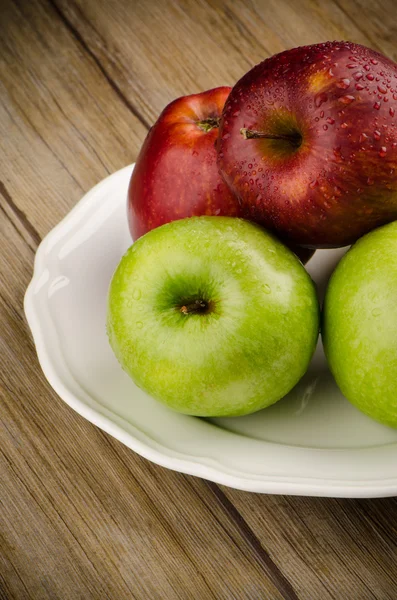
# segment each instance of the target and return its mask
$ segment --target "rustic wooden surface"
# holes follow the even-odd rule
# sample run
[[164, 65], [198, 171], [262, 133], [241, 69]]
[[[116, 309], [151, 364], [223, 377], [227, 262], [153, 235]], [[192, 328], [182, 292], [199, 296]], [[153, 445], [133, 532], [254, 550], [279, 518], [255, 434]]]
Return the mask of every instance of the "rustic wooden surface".
[[367, 44], [397, 59], [397, 18], [393, 1], [341, 0], [184, 0], [178, 1], [84, 0], [0, 0], [0, 324], [1, 330], [0, 487], [0, 598], [5, 599], [178, 599], [392, 599], [397, 598], [397, 499], [345, 500], [266, 496], [240, 492], [162, 469], [145, 461], [74, 413], [52, 391], [41, 373], [23, 312], [23, 294], [31, 276], [34, 253], [40, 241], [92, 185], [111, 172], [134, 161], [147, 130], [165, 104], [177, 96], [236, 81], [250, 66], [271, 54], [292, 46], [332, 39], [347, 39]]

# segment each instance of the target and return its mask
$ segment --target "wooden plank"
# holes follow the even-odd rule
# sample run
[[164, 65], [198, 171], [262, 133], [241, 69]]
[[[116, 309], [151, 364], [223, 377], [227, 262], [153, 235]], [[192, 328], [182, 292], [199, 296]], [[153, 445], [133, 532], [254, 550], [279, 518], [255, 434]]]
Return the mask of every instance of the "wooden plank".
[[275, 563], [281, 567], [300, 598], [349, 598], [394, 600], [396, 596], [397, 556], [397, 530], [395, 524], [397, 517], [397, 499], [363, 500], [347, 500], [288, 497], [264, 497], [222, 488], [231, 506], [236, 508], [259, 539]]
[[385, 54], [395, 61], [397, 61], [397, 50], [395, 41], [397, 25], [396, 6], [394, 0], [376, 0], [372, 2], [368, 2], [365, 0], [335, 0], [340, 10], [344, 13], [345, 17], [355, 24], [365, 35], [368, 41], [369, 46]]
[[2, 100], [0, 107], [0, 164], [4, 165], [1, 174], [3, 185], [15, 202], [16, 210], [21, 209], [41, 237], [63, 217], [83, 193], [108, 174], [132, 162], [135, 158], [146, 133], [146, 129], [132, 112], [105, 78], [97, 65], [65, 27], [53, 7], [35, 2], [15, 4], [3, 2], [1, 17], [2, 31], [0, 38], [0, 93]]
[[77, 415], [60, 400], [44, 381], [22, 313], [23, 294], [30, 276], [33, 252], [24, 239], [18, 222], [13, 222], [2, 212], [0, 235], [0, 271], [8, 284], [1, 286], [0, 308], [2, 369], [0, 375], [1, 427], [0, 469], [2, 480], [0, 520], [1, 546], [0, 570], [7, 598], [181, 598], [196, 597], [205, 598], [260, 597], [283, 598], [276, 585], [288, 596], [290, 586], [269, 559], [267, 566], [257, 560], [248, 541], [218, 502], [212, 502], [205, 483], [151, 465]]
[[81, 38], [109, 76], [147, 122], [153, 122], [166, 104], [178, 96], [225, 84], [232, 85], [252, 66], [270, 55], [290, 47], [332, 39], [348, 39], [367, 44], [369, 39], [335, 3], [324, 0], [319, 3], [314, 0], [257, 1], [248, 3], [231, 0], [188, 0], [172, 4], [165, 0], [143, 3], [120, 0], [115, 5], [104, 0], [53, 0], [72, 30]]
[[164, 0], [153, 2], [130, 2], [122, 0], [115, 5], [107, 2], [72, 2], [55, 0], [54, 2], [74, 32], [81, 37], [109, 75], [148, 123], [152, 123], [167, 103], [179, 96], [218, 86], [231, 84], [249, 67], [252, 54], [256, 51], [259, 61], [263, 52], [248, 35], [241, 41], [238, 32], [238, 24], [232, 21], [226, 28], [227, 16], [215, 7], [211, 11], [205, 2], [192, 0], [185, 2], [168, 2]]

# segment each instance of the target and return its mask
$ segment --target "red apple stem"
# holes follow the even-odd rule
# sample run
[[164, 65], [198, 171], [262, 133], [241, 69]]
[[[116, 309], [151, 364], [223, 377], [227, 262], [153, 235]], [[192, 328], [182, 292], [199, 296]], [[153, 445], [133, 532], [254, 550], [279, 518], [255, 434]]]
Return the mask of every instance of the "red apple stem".
[[209, 118], [199, 121], [196, 122], [197, 126], [205, 132], [207, 133], [213, 129], [214, 128], [218, 128], [219, 126], [219, 118], [213, 117], [209, 117]]
[[284, 140], [297, 145], [300, 145], [301, 140], [301, 136], [295, 133], [287, 134], [271, 134], [243, 128], [239, 131], [245, 139], [258, 139], [260, 138], [265, 139]]

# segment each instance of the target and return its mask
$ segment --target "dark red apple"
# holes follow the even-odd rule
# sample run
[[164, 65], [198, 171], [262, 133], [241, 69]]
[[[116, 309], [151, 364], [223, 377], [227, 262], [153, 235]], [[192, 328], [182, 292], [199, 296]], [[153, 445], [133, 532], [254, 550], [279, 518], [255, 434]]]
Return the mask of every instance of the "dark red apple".
[[368, 48], [348, 42], [328, 42], [321, 44], [293, 49], [271, 57], [253, 68], [233, 88], [226, 103], [220, 125], [218, 145], [218, 163], [222, 175], [232, 191], [240, 199], [244, 217], [255, 221], [274, 231], [285, 241], [309, 247], [335, 247], [349, 244], [371, 229], [397, 218], [397, 65], [384, 56]]
[[237, 216], [241, 214], [239, 202], [218, 173], [215, 144], [217, 139], [219, 120], [231, 87], [220, 87], [205, 92], [176, 99], [165, 108], [154, 126], [150, 129], [137, 160], [130, 182], [128, 194], [128, 212], [130, 231], [135, 240], [150, 230], [171, 221], [192, 216], [211, 215]]

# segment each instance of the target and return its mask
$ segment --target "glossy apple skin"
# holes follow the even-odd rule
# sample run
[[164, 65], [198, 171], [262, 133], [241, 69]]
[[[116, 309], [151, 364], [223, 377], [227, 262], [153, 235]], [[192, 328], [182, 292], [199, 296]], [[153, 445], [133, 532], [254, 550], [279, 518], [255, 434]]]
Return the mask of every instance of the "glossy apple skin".
[[[257, 225], [238, 218], [202, 216], [175, 221], [150, 231], [131, 246], [122, 259], [111, 281], [108, 299], [107, 329], [110, 343], [121, 365], [139, 387], [174, 410], [196, 416], [234, 416], [252, 413], [273, 404], [290, 391], [306, 371], [315, 348], [319, 329], [319, 308], [315, 287], [307, 272], [294, 254], [275, 237]], [[205, 301], [210, 309], [204, 313], [187, 312], [187, 306], [195, 306], [195, 301]]]
[[215, 146], [218, 133], [217, 125], [207, 132], [200, 128], [198, 123], [210, 118], [218, 121], [231, 87], [219, 87], [205, 92], [176, 99], [166, 107], [148, 134], [138, 157], [131, 179], [128, 192], [128, 213], [129, 225], [132, 237], [136, 239], [152, 229], [171, 221], [192, 216], [209, 215], [217, 215], [240, 216], [240, 207], [238, 201], [219, 174], [216, 162], [216, 151]]
[[377, 229], [363, 237], [348, 251], [335, 270], [328, 285], [324, 304], [322, 334], [326, 354], [330, 368], [339, 387], [348, 400], [367, 415], [385, 424], [397, 428], [397, 221]]
[[[219, 131], [218, 162], [222, 175], [232, 191], [241, 199], [244, 217], [255, 221], [276, 232], [283, 240], [309, 247], [322, 248], [348, 245], [373, 228], [397, 218], [397, 65], [386, 57], [365, 47], [347, 42], [329, 42], [322, 44], [292, 49], [272, 57], [254, 67], [234, 86], [225, 105]], [[297, 132], [302, 136], [302, 144], [296, 149], [280, 140], [258, 139], [244, 139], [242, 128], [275, 134]]]

